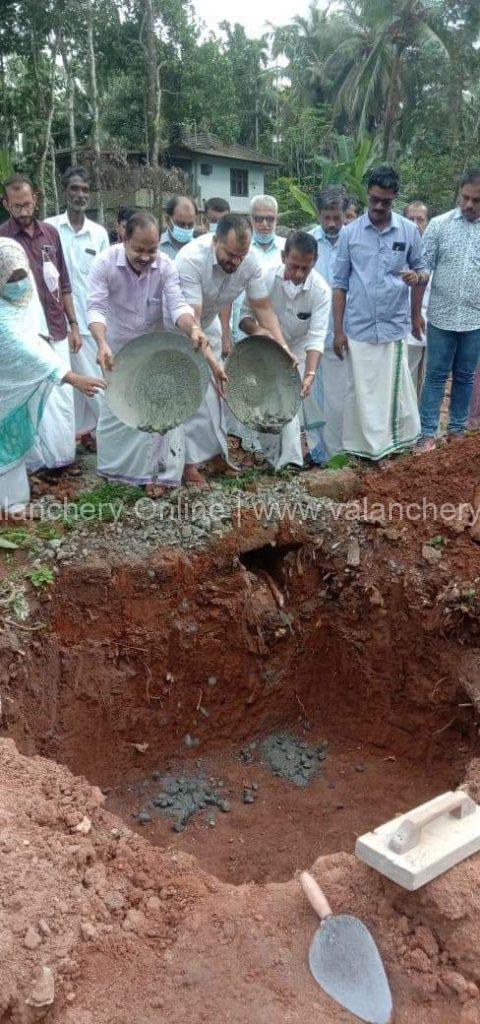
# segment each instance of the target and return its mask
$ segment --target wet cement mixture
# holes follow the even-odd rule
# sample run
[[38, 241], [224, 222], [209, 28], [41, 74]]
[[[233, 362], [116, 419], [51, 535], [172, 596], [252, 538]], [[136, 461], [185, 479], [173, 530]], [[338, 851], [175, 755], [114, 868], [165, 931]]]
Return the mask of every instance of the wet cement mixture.
[[301, 893], [297, 872], [311, 867], [336, 911], [357, 914], [374, 933], [391, 983], [397, 1024], [480, 1024], [480, 857], [470, 858], [414, 894], [407, 892], [354, 859], [356, 836], [448, 789], [462, 785], [479, 801], [478, 712], [480, 705], [480, 547], [468, 517], [447, 528], [427, 512], [421, 523], [385, 513], [387, 502], [471, 503], [474, 510], [479, 464], [475, 437], [422, 458], [399, 460], [383, 473], [316, 471], [275, 480], [245, 475], [239, 484], [218, 487], [220, 526], [182, 521], [167, 530], [159, 517], [147, 527], [129, 511], [117, 522], [56, 526], [53, 535], [32, 523], [15, 539], [2, 528], [0, 662], [0, 838], [2, 881], [0, 897], [0, 1024], [243, 1024], [346, 1024], [353, 1019], [322, 992], [309, 974], [307, 956], [316, 922]]

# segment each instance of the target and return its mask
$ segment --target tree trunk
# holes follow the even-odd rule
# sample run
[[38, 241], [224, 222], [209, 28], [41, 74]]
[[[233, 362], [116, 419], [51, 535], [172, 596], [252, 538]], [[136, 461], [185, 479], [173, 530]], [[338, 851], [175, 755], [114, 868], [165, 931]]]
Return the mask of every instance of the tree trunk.
[[67, 85], [67, 101], [69, 132], [70, 148], [71, 166], [75, 166], [78, 162], [75, 115], [75, 78], [67, 57], [65, 45], [61, 44], [60, 49]]
[[97, 220], [100, 224], [104, 224], [104, 212], [100, 169], [101, 157], [98, 93], [94, 39], [94, 13], [93, 0], [89, 0], [87, 10], [87, 31], [89, 66], [90, 92], [90, 99], [92, 110], [93, 123], [92, 128], [92, 141], [94, 153], [93, 169], [94, 173], [94, 185], [96, 193], [97, 209]]
[[143, 44], [146, 60], [147, 82], [147, 116], [148, 150], [147, 156], [148, 166], [157, 167], [159, 163], [160, 151], [161, 117], [161, 102], [160, 69], [158, 60], [157, 39], [155, 29], [155, 19], [154, 0], [143, 0], [145, 13], [143, 26], [145, 30], [145, 40]]
[[55, 211], [55, 215], [60, 213], [59, 199], [56, 176], [56, 164], [55, 147], [53, 138], [51, 136], [50, 141], [50, 154], [51, 164], [52, 184], [52, 188], [54, 197]]
[[388, 161], [391, 157], [393, 148], [395, 141], [395, 130], [398, 117], [400, 94], [400, 78], [401, 52], [397, 49], [394, 57], [388, 93], [384, 124], [383, 139], [383, 160]]
[[54, 112], [55, 102], [55, 83], [56, 61], [58, 50], [59, 39], [57, 36], [53, 45], [51, 56], [51, 75], [48, 93], [48, 104], [46, 108], [46, 114], [44, 134], [39, 154], [38, 168], [37, 173], [40, 213], [40, 218], [44, 219], [46, 215], [45, 179], [46, 163], [50, 147], [51, 135], [51, 130]]

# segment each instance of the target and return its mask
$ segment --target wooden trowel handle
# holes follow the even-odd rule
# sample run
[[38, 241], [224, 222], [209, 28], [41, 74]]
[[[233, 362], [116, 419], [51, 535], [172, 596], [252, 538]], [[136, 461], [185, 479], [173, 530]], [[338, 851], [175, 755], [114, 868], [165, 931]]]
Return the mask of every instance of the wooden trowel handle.
[[313, 909], [322, 921], [333, 914], [325, 895], [315, 879], [307, 872], [303, 872], [300, 877], [300, 884], [307, 899]]

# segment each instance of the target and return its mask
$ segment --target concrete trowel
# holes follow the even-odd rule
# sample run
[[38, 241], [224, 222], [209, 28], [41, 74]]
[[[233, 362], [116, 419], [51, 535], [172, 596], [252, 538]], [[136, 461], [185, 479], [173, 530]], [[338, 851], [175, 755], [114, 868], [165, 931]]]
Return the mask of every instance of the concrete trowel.
[[309, 964], [312, 975], [325, 992], [350, 1012], [369, 1024], [390, 1024], [393, 1010], [390, 988], [379, 952], [369, 931], [359, 919], [345, 914], [334, 915], [323, 892], [311, 875], [304, 871], [300, 878], [302, 889], [311, 906], [322, 922], [312, 941], [309, 954]]

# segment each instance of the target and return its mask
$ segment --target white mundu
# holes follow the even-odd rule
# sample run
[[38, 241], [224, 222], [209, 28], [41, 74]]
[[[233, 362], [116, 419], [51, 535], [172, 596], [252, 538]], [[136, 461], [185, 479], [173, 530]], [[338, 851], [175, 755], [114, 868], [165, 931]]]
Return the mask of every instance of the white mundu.
[[[249, 299], [255, 300], [267, 298], [267, 289], [258, 257], [251, 249], [236, 270], [230, 274], [225, 272], [217, 262], [213, 235], [203, 235], [183, 247], [177, 256], [175, 263], [179, 274], [181, 288], [187, 302], [201, 312], [200, 317], [201, 326], [207, 335], [217, 362], [221, 360], [221, 333], [218, 315], [221, 308], [230, 305], [244, 289]], [[185, 424], [186, 453], [185, 460], [187, 464], [197, 464], [207, 461], [219, 453], [228, 454], [224, 403], [211, 380], [206, 396], [194, 417]]]
[[[284, 264], [267, 270], [266, 281], [269, 299], [278, 318], [283, 337], [298, 360], [298, 368], [302, 379], [304, 374], [307, 351], [323, 352], [328, 328], [331, 298], [331, 289], [319, 273], [312, 269], [302, 285], [295, 286], [292, 282], [284, 280], [285, 268]], [[289, 463], [303, 465], [300, 434], [300, 421], [298, 416], [284, 427], [280, 435], [258, 435], [262, 449], [269, 462], [278, 470]], [[308, 436], [308, 424], [314, 420], [318, 411], [309, 399], [305, 399], [303, 413]], [[242, 311], [242, 317], [252, 314], [247, 301]]]
[[[101, 371], [97, 363], [97, 347], [88, 329], [87, 316], [87, 302], [88, 276], [95, 257], [110, 246], [108, 235], [104, 227], [85, 217], [82, 227], [77, 231], [71, 225], [67, 210], [64, 213], [48, 218], [47, 222], [55, 226], [60, 235], [64, 255], [71, 282], [75, 311], [82, 340], [82, 347], [79, 352], [70, 355], [72, 369], [76, 372], [92, 377], [102, 377]], [[83, 435], [95, 430], [100, 408], [100, 393], [88, 398], [75, 389], [73, 397], [75, 410], [75, 426], [77, 435]]]

